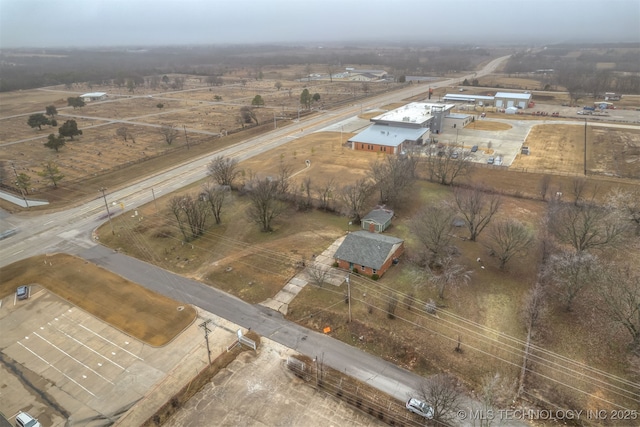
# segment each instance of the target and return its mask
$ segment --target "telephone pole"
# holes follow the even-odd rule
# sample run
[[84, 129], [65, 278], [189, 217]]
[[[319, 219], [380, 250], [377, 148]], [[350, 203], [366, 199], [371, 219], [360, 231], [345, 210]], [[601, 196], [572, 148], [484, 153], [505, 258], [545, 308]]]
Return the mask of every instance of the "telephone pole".
[[212, 362], [211, 359], [211, 353], [209, 345], [208, 334], [213, 331], [209, 330], [208, 327], [208, 323], [212, 322], [210, 320], [206, 320], [200, 324], [201, 325], [198, 326], [203, 328], [205, 333], [205, 338], [206, 342], [208, 359], [209, 364], [210, 366]]
[[348, 274], [345, 279], [346, 282], [348, 287], [348, 292], [347, 296], [348, 302], [348, 320], [350, 324], [352, 320], [351, 311], [351, 301], [350, 282], [350, 275]]
[[104, 201], [108, 216], [109, 223], [111, 228], [112, 234], [115, 235], [115, 233], [113, 225], [111, 220], [111, 216], [106, 198], [105, 192], [107, 189], [103, 187], [101, 187], [99, 191], [101, 191], [103, 196]]

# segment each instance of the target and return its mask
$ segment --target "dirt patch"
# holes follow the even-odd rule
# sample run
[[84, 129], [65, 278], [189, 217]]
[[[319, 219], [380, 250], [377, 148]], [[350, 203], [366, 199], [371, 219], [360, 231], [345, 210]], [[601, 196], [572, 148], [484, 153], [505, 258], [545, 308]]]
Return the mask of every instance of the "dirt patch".
[[[558, 174], [572, 174], [579, 175], [584, 173], [585, 127], [580, 125], [537, 125], [532, 128], [524, 144], [530, 148], [530, 155], [517, 155], [511, 167], [515, 169], [530, 170]], [[594, 174], [636, 179], [640, 178], [640, 130], [632, 129], [623, 129], [589, 126], [586, 131], [587, 157], [586, 169], [588, 174]]]
[[0, 269], [2, 280], [0, 287], [0, 294], [6, 296], [15, 291], [17, 286], [25, 284], [37, 284], [46, 288], [66, 301], [79, 307], [123, 332], [152, 346], [163, 346], [169, 342], [195, 320], [197, 314], [194, 308], [150, 291], [145, 288], [81, 259], [66, 254], [56, 254], [51, 256], [43, 255], [22, 260]]
[[472, 123], [468, 124], [465, 128], [472, 128], [473, 130], [494, 131], [503, 131], [511, 129], [512, 127], [510, 124], [501, 122], [496, 122], [488, 120], [477, 120]]

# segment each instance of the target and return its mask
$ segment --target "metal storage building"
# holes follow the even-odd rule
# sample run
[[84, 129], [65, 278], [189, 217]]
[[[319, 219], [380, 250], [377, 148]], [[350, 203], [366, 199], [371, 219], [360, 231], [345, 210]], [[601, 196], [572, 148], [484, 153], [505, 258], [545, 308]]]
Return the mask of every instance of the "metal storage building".
[[523, 109], [528, 108], [529, 104], [531, 100], [531, 94], [523, 93], [519, 93], [497, 92], [495, 96], [495, 107], [500, 108], [505, 108], [514, 107]]

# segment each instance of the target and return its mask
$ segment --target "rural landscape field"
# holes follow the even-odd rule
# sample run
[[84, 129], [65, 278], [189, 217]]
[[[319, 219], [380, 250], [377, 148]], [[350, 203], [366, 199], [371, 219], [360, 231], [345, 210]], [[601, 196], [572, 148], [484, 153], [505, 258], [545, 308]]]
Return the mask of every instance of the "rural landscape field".
[[[305, 423], [280, 389], [269, 414], [246, 408], [229, 413], [230, 385], [238, 372], [255, 368], [253, 385], [235, 384], [249, 400], [269, 391], [269, 381], [289, 383], [291, 401], [299, 402], [302, 387], [312, 386], [322, 398], [322, 423], [353, 425], [637, 425], [640, 412], [640, 53], [638, 43], [560, 43], [541, 46], [344, 44], [323, 44], [110, 48], [0, 48], [0, 329], [8, 331], [0, 349], [0, 390], [20, 385], [14, 396], [0, 404], [0, 414], [12, 424], [22, 413], [37, 414], [41, 425], [195, 425], [226, 412], [214, 425], [281, 425], [279, 416]], [[419, 127], [410, 110], [418, 105], [422, 130], [385, 147], [384, 137]], [[60, 320], [70, 321], [76, 308], [96, 326], [56, 326]], [[105, 350], [125, 336], [141, 350]], [[409, 409], [409, 396], [425, 402], [430, 414]], [[280, 359], [280, 367], [256, 365], [273, 353]], [[379, 264], [366, 264], [391, 243]], [[214, 333], [226, 333], [236, 341], [214, 341]], [[355, 243], [361, 235], [375, 243]], [[15, 292], [26, 284], [26, 298]]]

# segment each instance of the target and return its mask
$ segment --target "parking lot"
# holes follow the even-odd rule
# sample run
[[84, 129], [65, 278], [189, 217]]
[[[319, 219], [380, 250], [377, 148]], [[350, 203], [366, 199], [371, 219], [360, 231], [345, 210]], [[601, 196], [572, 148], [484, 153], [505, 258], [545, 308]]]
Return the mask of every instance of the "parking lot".
[[[151, 347], [128, 336], [89, 314], [69, 304], [45, 290], [32, 285], [30, 299], [18, 301], [13, 295], [4, 299], [0, 311], [0, 346], [2, 350], [0, 372], [0, 409], [11, 421], [19, 411], [25, 411], [38, 418], [44, 426], [61, 426], [66, 424], [68, 419], [75, 425], [103, 424], [115, 420], [170, 375], [181, 361], [188, 357], [191, 376], [207, 363], [202, 333], [195, 323], [167, 346], [160, 348]], [[233, 341], [234, 330], [220, 327], [214, 330], [217, 344], [211, 351], [222, 351], [224, 344]]]
[[[200, 311], [198, 319], [173, 341], [162, 348], [154, 348], [132, 338], [38, 286], [31, 286], [29, 299], [18, 300], [14, 294], [3, 299], [0, 311], [0, 409], [13, 426], [17, 412], [25, 411], [38, 419], [44, 427], [59, 426], [140, 425], [208, 364], [203, 330], [198, 326], [205, 319], [210, 321], [209, 342], [213, 357], [223, 352], [236, 338], [237, 326], [209, 313]], [[374, 419], [323, 393], [318, 393], [293, 375], [283, 364], [293, 351], [264, 338], [257, 354], [252, 351], [243, 353], [216, 377], [179, 412], [169, 425], [207, 425], [215, 419], [217, 425], [383, 425]]]

